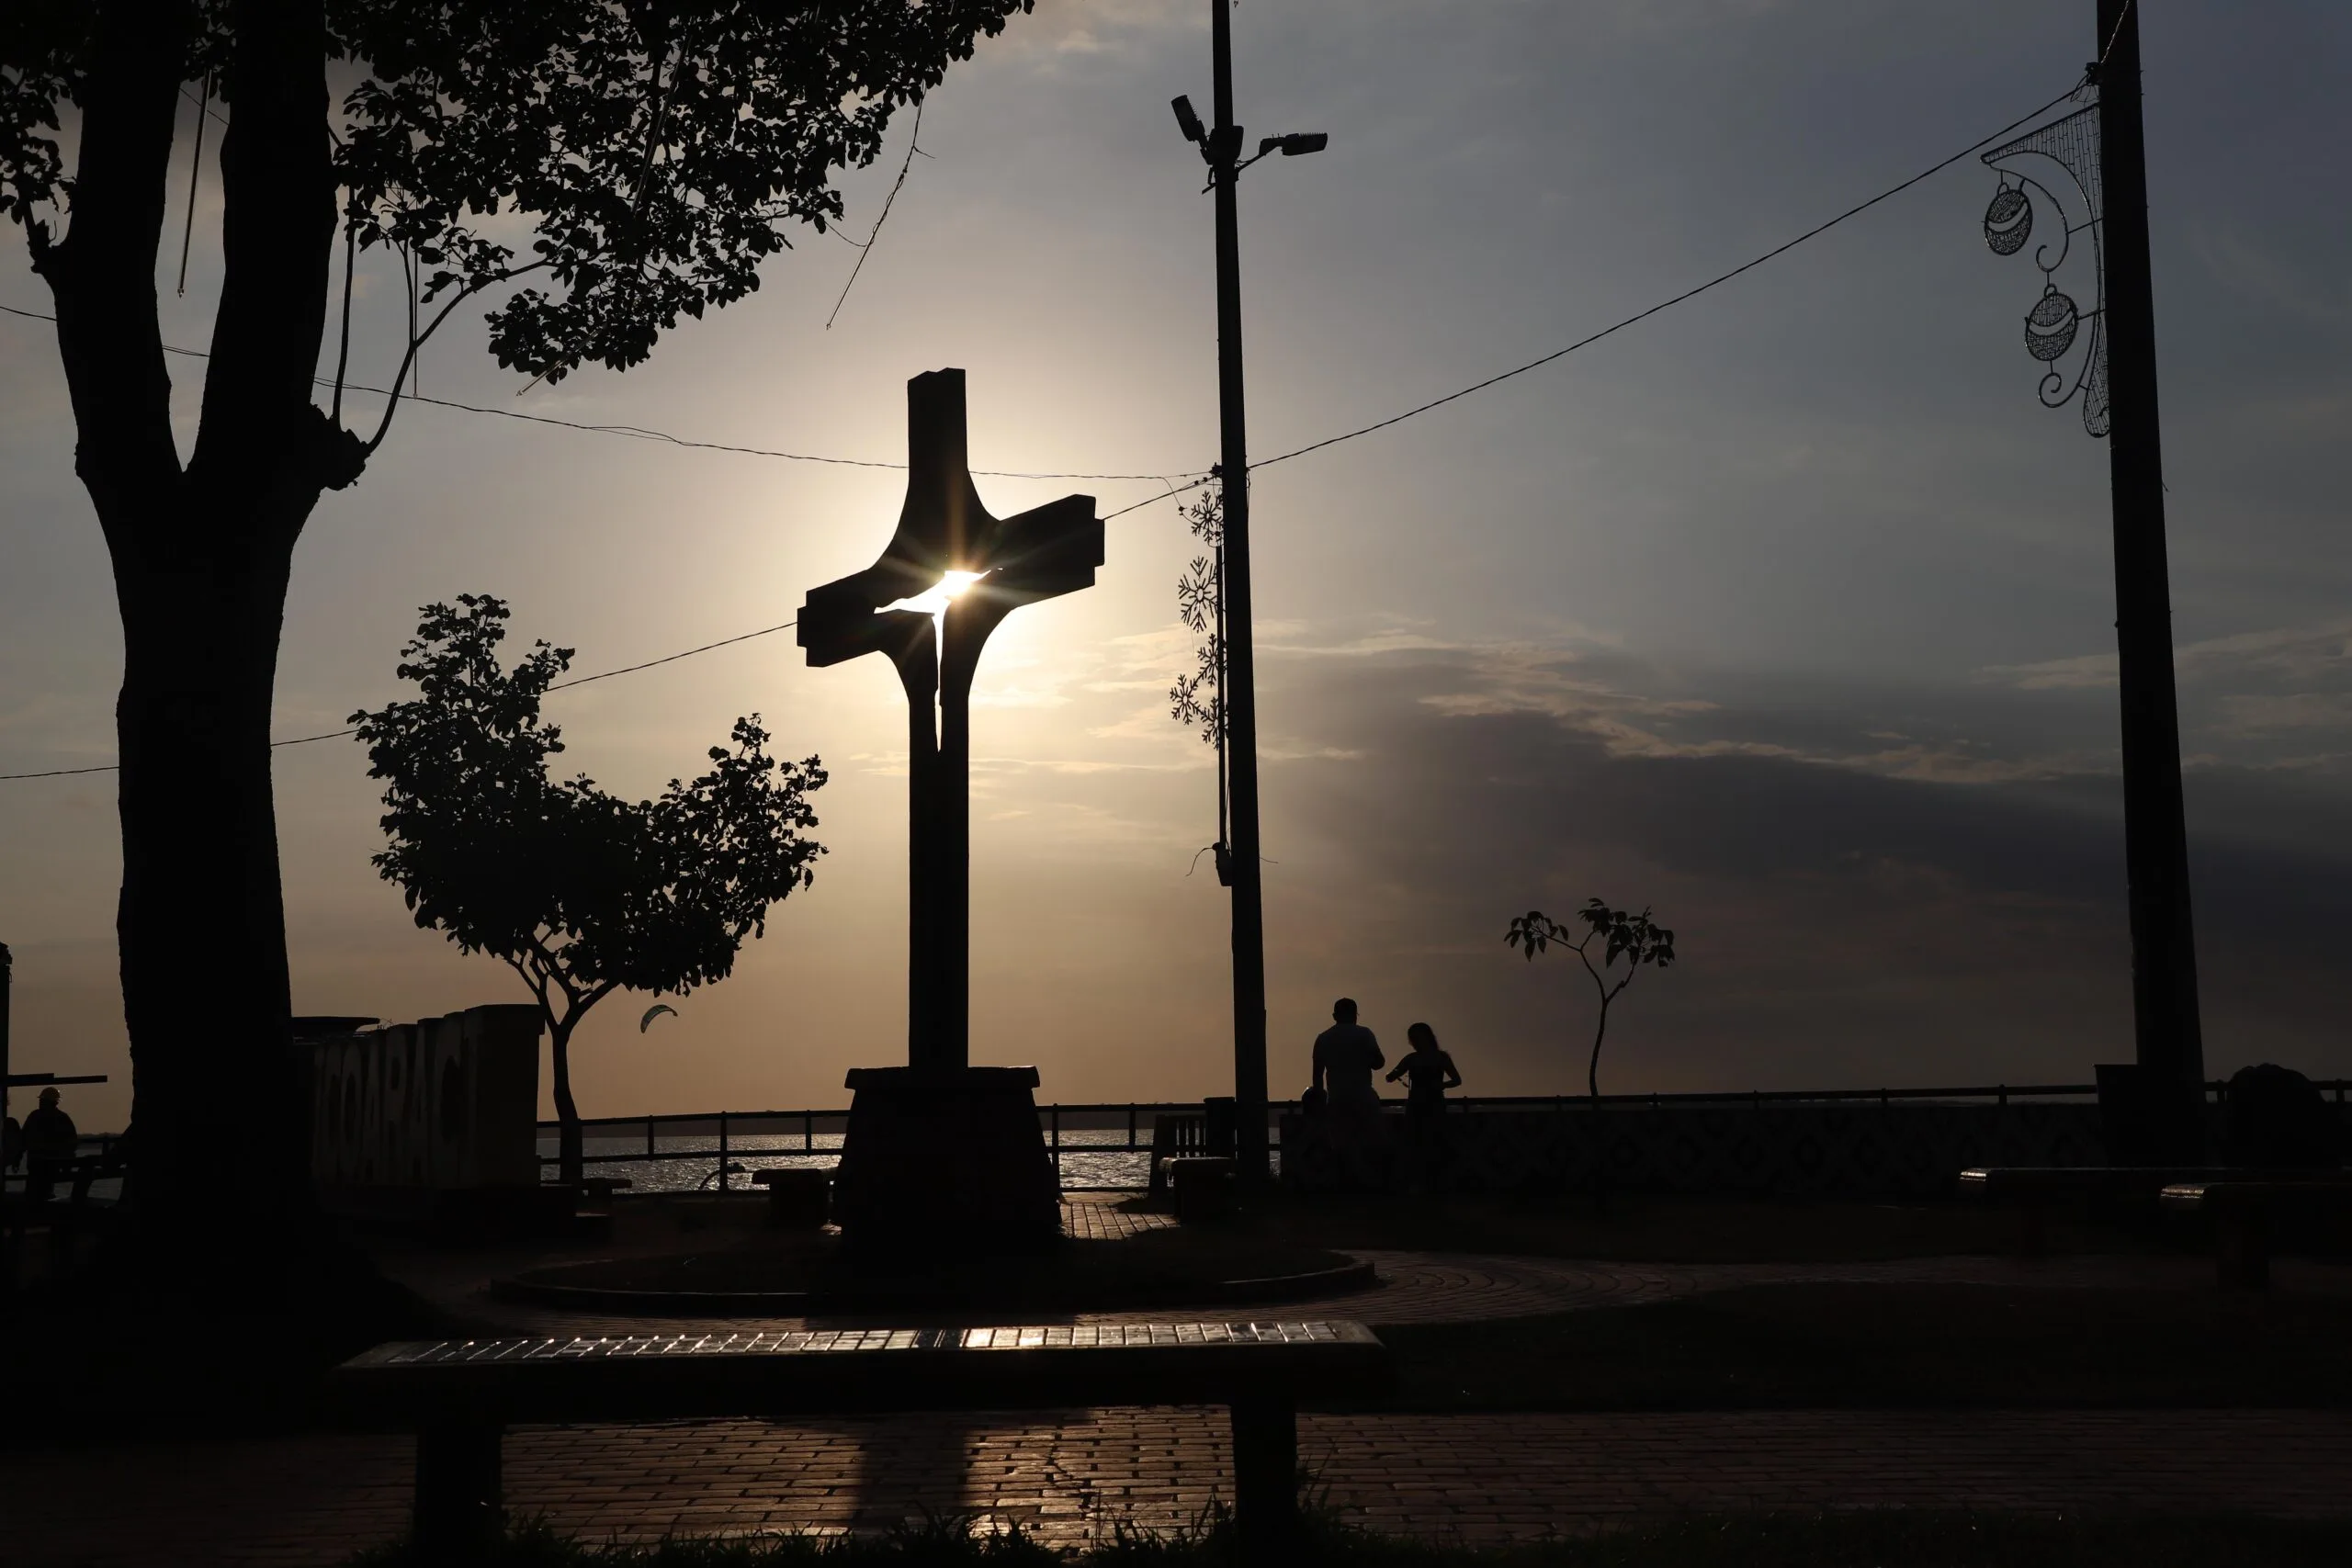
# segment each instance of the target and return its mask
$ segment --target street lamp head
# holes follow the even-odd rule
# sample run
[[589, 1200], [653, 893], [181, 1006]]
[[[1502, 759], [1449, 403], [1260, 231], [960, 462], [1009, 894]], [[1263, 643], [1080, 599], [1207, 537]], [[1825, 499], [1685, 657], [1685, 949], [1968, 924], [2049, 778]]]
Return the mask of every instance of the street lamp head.
[[1298, 133], [1267, 138], [1261, 140], [1259, 157], [1277, 151], [1285, 156], [1302, 155], [1322, 151], [1328, 146], [1329, 137], [1327, 133]]
[[1182, 131], [1188, 141], [1198, 143], [1205, 140], [1207, 130], [1191, 104], [1188, 96], [1177, 96], [1170, 104]]

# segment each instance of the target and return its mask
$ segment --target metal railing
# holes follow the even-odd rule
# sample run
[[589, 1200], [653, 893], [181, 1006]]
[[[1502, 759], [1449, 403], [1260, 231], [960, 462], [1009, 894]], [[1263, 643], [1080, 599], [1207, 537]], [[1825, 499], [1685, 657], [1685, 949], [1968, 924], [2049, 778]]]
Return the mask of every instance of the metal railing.
[[[590, 1166], [688, 1160], [713, 1161], [719, 1190], [730, 1190], [729, 1160], [736, 1155], [787, 1156], [797, 1151], [770, 1147], [745, 1150], [735, 1143], [740, 1136], [787, 1136], [797, 1128], [802, 1156], [824, 1153], [816, 1138], [845, 1131], [850, 1111], [841, 1108], [663, 1113], [582, 1119], [583, 1133], [609, 1136], [613, 1129], [644, 1130], [643, 1150], [587, 1154], [582, 1162]], [[1708, 1105], [1760, 1107], [1804, 1102], [1893, 1105], [1897, 1102], [1994, 1102], [2096, 1099], [2097, 1084], [2074, 1083], [1840, 1089], [1656, 1092], [1600, 1096], [1599, 1104], [1609, 1109], [1657, 1109]], [[1064, 1154], [1147, 1154], [1151, 1151], [1150, 1122], [1162, 1115], [1200, 1115], [1202, 1101], [1050, 1103], [1037, 1107], [1058, 1182], [1062, 1177]], [[1589, 1095], [1463, 1096], [1447, 1100], [1452, 1112], [1490, 1111], [1561, 1112], [1592, 1106]], [[1065, 1145], [1065, 1130], [1125, 1133], [1122, 1141]], [[663, 1134], [673, 1137], [716, 1137], [717, 1149], [662, 1147]], [[2314, 1080], [2315, 1087], [2342, 1105], [2352, 1079]], [[1270, 1102], [1270, 1119], [1298, 1110], [1297, 1100]], [[545, 1120], [537, 1124], [542, 1138], [556, 1135], [560, 1123]], [[2226, 1093], [2225, 1079], [2205, 1086], [2217, 1100]], [[542, 1168], [559, 1165], [558, 1156], [542, 1155]], [[1279, 1134], [1270, 1129], [1270, 1148], [1279, 1152]]]
[[[693, 1160], [714, 1162], [718, 1189], [731, 1191], [729, 1162], [737, 1153], [783, 1157], [796, 1152], [787, 1148], [742, 1149], [735, 1142], [741, 1135], [776, 1136], [774, 1126], [799, 1129], [802, 1155], [827, 1153], [816, 1144], [820, 1131], [830, 1135], [844, 1131], [850, 1114], [847, 1107], [746, 1111], [682, 1112], [582, 1119], [583, 1135], [610, 1134], [613, 1129], [644, 1130], [644, 1148], [582, 1155], [583, 1166]], [[1062, 1179], [1064, 1154], [1140, 1154], [1151, 1150], [1149, 1117], [1201, 1113], [1201, 1101], [1052, 1103], [1037, 1107], [1057, 1183]], [[1122, 1141], [1065, 1145], [1065, 1126], [1070, 1131], [1124, 1131]], [[718, 1148], [663, 1148], [660, 1143], [665, 1133], [671, 1137], [716, 1137]], [[561, 1123], [548, 1119], [537, 1124], [542, 1139], [556, 1136]], [[1276, 1114], [1295, 1109], [1295, 1102], [1273, 1102], [1269, 1111]], [[543, 1168], [560, 1165], [560, 1156], [540, 1155]], [[1124, 1190], [1127, 1189], [1075, 1187], [1068, 1190]], [[1270, 1147], [1279, 1150], [1278, 1136], [1270, 1139]]]

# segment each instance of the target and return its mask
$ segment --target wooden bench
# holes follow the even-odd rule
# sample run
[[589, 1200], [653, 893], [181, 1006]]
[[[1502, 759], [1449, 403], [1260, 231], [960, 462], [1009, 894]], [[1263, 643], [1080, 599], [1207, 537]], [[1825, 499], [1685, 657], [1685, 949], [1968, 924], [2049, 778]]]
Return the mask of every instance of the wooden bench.
[[417, 1435], [413, 1532], [424, 1561], [460, 1560], [501, 1529], [501, 1450], [503, 1429], [515, 1424], [625, 1422], [894, 1411], [1055, 1409], [1106, 1404], [1226, 1404], [1232, 1413], [1235, 1525], [1251, 1561], [1273, 1562], [1295, 1516], [1296, 1408], [1300, 1399], [1377, 1393], [1391, 1375], [1386, 1348], [1357, 1323], [1318, 1320], [953, 1328], [883, 1328], [413, 1342], [379, 1345], [334, 1372], [329, 1394], [340, 1415], [362, 1426], [413, 1429]]
[[[2248, 1171], [2226, 1168], [2119, 1167], [1975, 1168], [1960, 1172], [1958, 1183], [1961, 1197], [2015, 1209], [2020, 1219], [2017, 1250], [2024, 1256], [2040, 1256], [2046, 1250], [2048, 1213], [2053, 1207], [2077, 1199], [2154, 1204], [2167, 1187], [2246, 1178]], [[2262, 1173], [2264, 1179], [2294, 1181], [2332, 1179], [2352, 1181], [2352, 1171]]]
[[2267, 1173], [2238, 1171], [2226, 1180], [2169, 1184], [2161, 1190], [2160, 1203], [2166, 1212], [2199, 1214], [2211, 1220], [2215, 1238], [2218, 1283], [2226, 1288], [2264, 1289], [2269, 1284], [2272, 1244], [2278, 1225], [2352, 1220], [2352, 1172], [2338, 1172], [2333, 1180], [2304, 1179], [2290, 1174], [2275, 1178]]

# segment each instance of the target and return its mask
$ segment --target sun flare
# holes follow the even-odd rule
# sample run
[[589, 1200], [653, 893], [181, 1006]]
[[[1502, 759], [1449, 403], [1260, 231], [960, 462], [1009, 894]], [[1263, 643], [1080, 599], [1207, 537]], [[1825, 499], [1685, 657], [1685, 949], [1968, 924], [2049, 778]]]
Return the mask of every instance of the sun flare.
[[899, 600], [884, 607], [888, 610], [910, 611], [937, 616], [944, 614], [952, 601], [960, 596], [987, 573], [948, 570], [940, 581], [922, 594]]

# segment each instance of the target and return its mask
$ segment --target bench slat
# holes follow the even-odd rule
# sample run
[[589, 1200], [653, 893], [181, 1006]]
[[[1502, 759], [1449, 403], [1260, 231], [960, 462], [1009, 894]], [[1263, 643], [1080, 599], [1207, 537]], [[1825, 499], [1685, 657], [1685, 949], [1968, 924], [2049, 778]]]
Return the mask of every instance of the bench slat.
[[442, 1416], [505, 1424], [773, 1416], [793, 1413], [942, 1409], [1050, 1409], [1120, 1404], [1231, 1404], [1253, 1399], [1348, 1396], [1380, 1391], [1394, 1375], [1385, 1347], [1363, 1325], [1331, 1320], [1239, 1320], [944, 1327], [650, 1333], [394, 1343], [377, 1347], [344, 1364], [330, 1380], [330, 1401], [345, 1418], [360, 1425], [405, 1424]]
[[1370, 1331], [1352, 1322], [1302, 1321], [1016, 1325], [956, 1328], [777, 1331], [752, 1333], [617, 1336], [398, 1342], [378, 1346], [345, 1363], [342, 1371], [356, 1373], [379, 1368], [647, 1356], [786, 1357], [910, 1351], [1110, 1349], [1188, 1346], [1377, 1345]]

